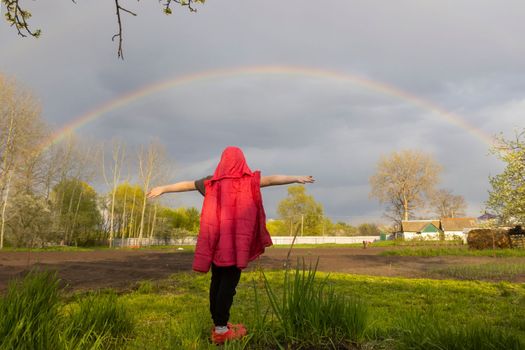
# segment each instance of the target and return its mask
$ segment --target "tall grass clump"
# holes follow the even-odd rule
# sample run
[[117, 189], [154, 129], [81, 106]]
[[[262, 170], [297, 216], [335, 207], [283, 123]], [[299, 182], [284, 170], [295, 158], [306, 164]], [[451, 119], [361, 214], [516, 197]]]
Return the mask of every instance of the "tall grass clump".
[[367, 324], [368, 315], [367, 308], [360, 301], [337, 294], [327, 279], [320, 280], [316, 279], [317, 264], [306, 268], [303, 260], [302, 264], [298, 263], [295, 271], [285, 270], [283, 289], [279, 297], [263, 273], [265, 288], [273, 314], [278, 322], [278, 327], [274, 333], [275, 341], [294, 347], [312, 347], [317, 349], [326, 348], [338, 348], [350, 343], [355, 343], [361, 339]]
[[113, 348], [122, 343], [133, 334], [134, 324], [132, 316], [118, 299], [114, 292], [96, 292], [82, 297], [78, 301], [78, 307], [70, 312], [68, 319], [67, 333], [70, 339], [74, 339], [81, 340], [81, 343], [93, 345], [100, 342], [102, 348]]
[[59, 348], [58, 337], [60, 328], [58, 280], [55, 273], [31, 271], [23, 280], [14, 280], [9, 283], [6, 295], [0, 301], [0, 349], [43, 350]]
[[445, 316], [439, 318], [432, 316], [417, 314], [409, 314], [400, 321], [398, 330], [397, 343], [397, 349], [424, 350], [440, 350], [444, 349], [451, 350], [517, 350], [524, 349], [524, 345], [517, 336], [501, 329], [492, 327], [479, 321], [460, 325], [447, 323]]

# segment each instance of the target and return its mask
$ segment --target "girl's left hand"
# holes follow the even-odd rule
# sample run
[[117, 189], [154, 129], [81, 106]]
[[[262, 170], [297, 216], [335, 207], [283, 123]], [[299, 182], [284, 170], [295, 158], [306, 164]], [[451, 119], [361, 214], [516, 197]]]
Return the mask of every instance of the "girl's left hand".
[[314, 180], [313, 176], [298, 176], [296, 180], [299, 183], [303, 184], [307, 183], [311, 183], [315, 182], [315, 178]]

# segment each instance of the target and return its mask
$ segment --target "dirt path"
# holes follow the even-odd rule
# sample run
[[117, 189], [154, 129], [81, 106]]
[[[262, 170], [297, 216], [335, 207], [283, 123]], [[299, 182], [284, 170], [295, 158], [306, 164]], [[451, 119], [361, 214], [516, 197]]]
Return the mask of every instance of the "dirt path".
[[[173, 273], [183, 271], [191, 271], [193, 252], [171, 250], [105, 250], [81, 252], [34, 252], [30, 255], [26, 252], [0, 252], [0, 290], [5, 290], [7, 283], [11, 278], [24, 274], [34, 267], [56, 270], [59, 276], [70, 289], [115, 288], [121, 290], [132, 288], [135, 283], [142, 280], [153, 280], [166, 278]], [[496, 263], [504, 261], [525, 263], [525, 258], [512, 258], [502, 259], [487, 257], [418, 257], [384, 256], [379, 254], [387, 248], [373, 247], [368, 249], [338, 248], [295, 249], [290, 257], [293, 265], [298, 258], [314, 264], [319, 256], [319, 270], [324, 271], [383, 276], [428, 277], [431, 270], [453, 265]], [[260, 260], [260, 265], [266, 268], [282, 268], [289, 250], [281, 248], [270, 248]], [[525, 276], [519, 275], [512, 281], [525, 283]]]

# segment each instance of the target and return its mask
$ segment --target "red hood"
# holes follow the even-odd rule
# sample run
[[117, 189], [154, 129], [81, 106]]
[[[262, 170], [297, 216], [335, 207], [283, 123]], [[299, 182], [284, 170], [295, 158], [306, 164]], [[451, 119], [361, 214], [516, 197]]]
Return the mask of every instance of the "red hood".
[[254, 175], [250, 169], [247, 164], [243, 153], [241, 149], [237, 147], [229, 146], [222, 152], [221, 159], [211, 179], [213, 181], [220, 180], [226, 178], [239, 178], [245, 175]]

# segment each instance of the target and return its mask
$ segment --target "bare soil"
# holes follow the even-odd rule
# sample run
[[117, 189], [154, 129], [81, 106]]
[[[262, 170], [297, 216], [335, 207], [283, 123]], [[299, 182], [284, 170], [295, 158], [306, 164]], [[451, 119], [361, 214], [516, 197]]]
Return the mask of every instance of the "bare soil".
[[[121, 291], [132, 289], [138, 281], [163, 279], [176, 272], [191, 271], [193, 253], [174, 249], [156, 250], [101, 250], [77, 252], [0, 252], [0, 291], [4, 291], [9, 280], [17, 276], [21, 276], [34, 268], [56, 270], [65, 287], [70, 290], [79, 290], [105, 288], [114, 288]], [[306, 263], [315, 263], [319, 256], [319, 265], [318, 270], [323, 271], [379, 276], [418, 278], [433, 278], [431, 270], [456, 265], [496, 263], [525, 263], [525, 258], [461, 257], [424, 257], [380, 256], [381, 251], [394, 249], [390, 247], [371, 247], [366, 249], [350, 248], [333, 248], [293, 249], [290, 259], [293, 266], [298, 259], [304, 258]], [[268, 269], [283, 269], [289, 249], [279, 248], [269, 248], [261, 258], [251, 264], [248, 270], [253, 269], [258, 265]], [[518, 275], [510, 281], [521, 283], [525, 282], [525, 275]]]

